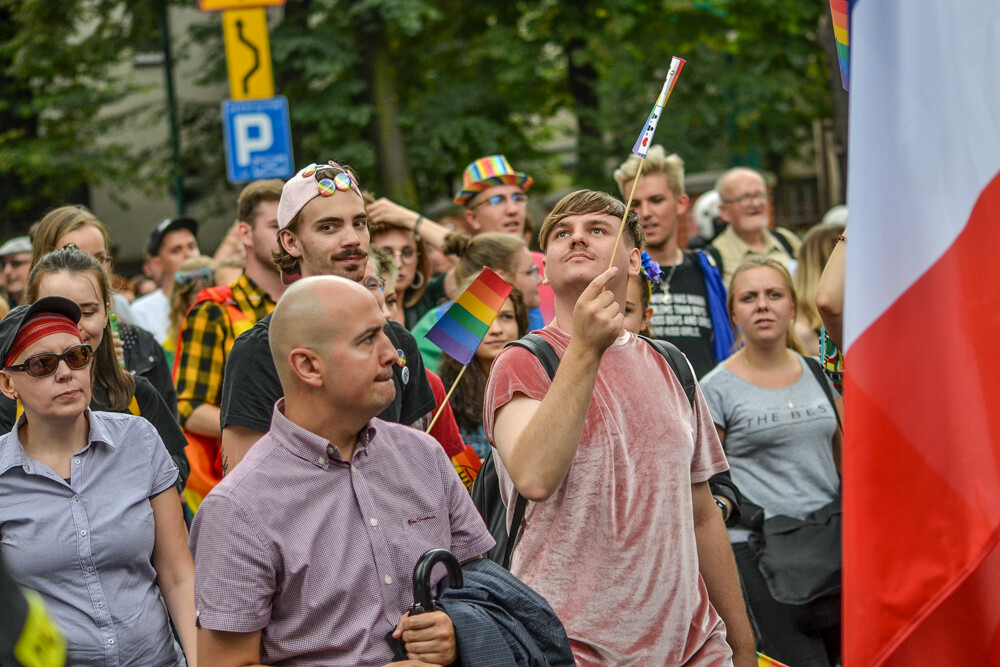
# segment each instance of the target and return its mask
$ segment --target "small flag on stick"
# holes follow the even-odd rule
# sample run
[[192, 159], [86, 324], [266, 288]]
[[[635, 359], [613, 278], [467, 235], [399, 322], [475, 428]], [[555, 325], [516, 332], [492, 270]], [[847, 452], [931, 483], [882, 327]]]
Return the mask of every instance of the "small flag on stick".
[[777, 661], [757, 651], [758, 667], [789, 667], [783, 663]]
[[454, 390], [511, 292], [512, 287], [487, 266], [465, 291], [460, 295], [432, 328], [426, 333], [426, 338], [438, 346], [443, 352], [462, 364], [463, 368], [453, 383], [427, 429], [427, 433], [432, 429]]
[[632, 152], [638, 155], [642, 158], [646, 157], [658, 124], [660, 117], [673, 89], [676, 79], [686, 62], [684, 59], [674, 56], [659, 96], [642, 130], [633, 147]]
[[435, 344], [444, 352], [464, 366], [469, 364], [497, 315], [510, 294], [512, 287], [489, 268], [484, 268], [482, 272], [426, 334], [426, 338]]

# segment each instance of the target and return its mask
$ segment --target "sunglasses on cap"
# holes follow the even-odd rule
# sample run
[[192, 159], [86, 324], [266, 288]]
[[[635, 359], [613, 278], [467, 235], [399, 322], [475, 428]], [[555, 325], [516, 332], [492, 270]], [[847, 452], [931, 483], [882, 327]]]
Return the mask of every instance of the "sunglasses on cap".
[[69, 348], [60, 354], [50, 353], [42, 353], [28, 357], [22, 364], [7, 367], [3, 370], [23, 372], [32, 377], [39, 378], [50, 376], [55, 373], [61, 361], [65, 361], [70, 370], [80, 370], [87, 367], [92, 363], [94, 356], [93, 348], [88, 344], [81, 344]]

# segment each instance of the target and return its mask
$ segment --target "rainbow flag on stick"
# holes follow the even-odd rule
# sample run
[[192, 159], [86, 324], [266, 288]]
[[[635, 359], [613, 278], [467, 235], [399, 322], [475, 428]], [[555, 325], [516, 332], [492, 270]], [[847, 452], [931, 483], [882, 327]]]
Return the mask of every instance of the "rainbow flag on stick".
[[849, 91], [849, 13], [848, 0], [830, 0], [833, 27], [836, 43], [843, 88]]
[[435, 344], [444, 352], [464, 366], [470, 363], [476, 351], [510, 294], [512, 287], [489, 268], [484, 268], [482, 272], [426, 334], [426, 338]]
[[426, 338], [438, 346], [443, 352], [462, 364], [463, 368], [456, 378], [428, 427], [427, 432], [432, 429], [469, 364], [511, 292], [512, 287], [487, 266], [426, 334]]

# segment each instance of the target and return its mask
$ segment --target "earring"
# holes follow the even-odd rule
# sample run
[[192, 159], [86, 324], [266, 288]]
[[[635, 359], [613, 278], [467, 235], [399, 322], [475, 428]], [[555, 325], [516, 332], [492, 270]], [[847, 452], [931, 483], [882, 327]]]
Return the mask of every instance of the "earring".
[[[415, 272], [414, 280], [411, 282], [410, 289], [414, 290], [418, 290], [423, 287], [425, 281], [425, 277], [423, 273], [419, 270]], [[419, 277], [419, 283], [417, 280]]]

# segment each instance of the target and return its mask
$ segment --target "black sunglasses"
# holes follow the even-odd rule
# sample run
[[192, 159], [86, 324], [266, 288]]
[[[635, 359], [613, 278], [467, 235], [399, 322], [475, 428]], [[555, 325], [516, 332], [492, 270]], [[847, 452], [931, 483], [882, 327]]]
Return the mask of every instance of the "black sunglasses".
[[29, 357], [20, 365], [6, 367], [4, 370], [24, 372], [31, 377], [40, 378], [55, 374], [60, 361], [65, 361], [70, 370], [79, 370], [87, 367], [92, 363], [94, 355], [93, 348], [88, 344], [81, 344], [67, 349], [62, 354], [48, 353], [42, 353]]

